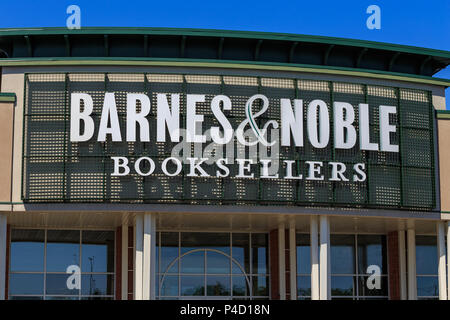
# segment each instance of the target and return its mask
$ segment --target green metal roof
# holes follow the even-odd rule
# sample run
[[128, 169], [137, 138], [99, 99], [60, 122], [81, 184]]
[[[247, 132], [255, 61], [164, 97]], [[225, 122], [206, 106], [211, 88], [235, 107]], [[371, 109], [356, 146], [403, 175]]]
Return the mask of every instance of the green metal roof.
[[219, 30], [199, 29], [88, 27], [77, 30], [70, 30], [66, 28], [46, 28], [0, 29], [0, 66], [3, 59], [38, 58], [99, 58], [106, 57], [129, 58], [194, 59], [216, 60], [221, 62], [232, 61], [295, 64], [314, 66], [339, 67], [401, 73], [413, 75], [430, 76], [450, 65], [450, 52], [446, 51], [369, 41], [329, 37], [278, 33]]
[[15, 102], [16, 100], [16, 94], [14, 93], [4, 92], [0, 92], [0, 102]]
[[117, 34], [162, 35], [195, 36], [211, 37], [240, 38], [271, 40], [282, 40], [317, 43], [336, 44], [386, 50], [395, 50], [399, 52], [428, 55], [446, 58], [450, 59], [450, 51], [446, 51], [419, 47], [402, 45], [371, 41], [333, 37], [306, 35], [298, 34], [282, 33], [243, 31], [208, 29], [161, 28], [144, 28], [122, 27], [87, 27], [82, 29], [52, 28], [0, 28], [0, 36], [48, 35], [93, 34], [109, 34], [107, 35]]

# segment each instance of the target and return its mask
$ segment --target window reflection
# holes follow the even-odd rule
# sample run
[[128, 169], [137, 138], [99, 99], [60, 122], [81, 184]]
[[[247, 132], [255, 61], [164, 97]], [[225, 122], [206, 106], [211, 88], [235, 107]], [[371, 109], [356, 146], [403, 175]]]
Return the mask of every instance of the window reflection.
[[252, 279], [253, 295], [256, 296], [267, 296], [269, 295], [268, 290], [268, 286], [269, 278], [266, 276], [253, 276]]
[[205, 254], [207, 254], [207, 273], [218, 274], [226, 274], [230, 273], [230, 265], [231, 261], [230, 258], [221, 253], [209, 251]]
[[90, 296], [107, 295], [113, 295], [114, 284], [112, 275], [100, 274], [82, 274], [82, 279], [81, 294]]
[[[380, 286], [378, 289], [377, 287], [369, 289], [369, 286], [367, 285], [369, 278], [369, 276], [360, 276], [358, 277], [359, 295], [362, 296], [383, 296], [387, 297], [388, 295], [388, 276], [384, 275], [380, 277]], [[370, 281], [369, 281], [373, 286], [373, 282], [371, 279]]]
[[204, 276], [182, 276], [181, 279], [181, 295], [186, 296], [203, 296], [204, 294]]
[[80, 230], [48, 230], [47, 233], [46, 262], [46, 272], [66, 272], [68, 266], [73, 265], [80, 266]]
[[247, 281], [247, 278], [244, 276], [234, 276], [232, 277], [233, 291], [233, 296], [248, 296], [249, 294], [249, 289]]
[[437, 241], [435, 236], [416, 236], [416, 271], [418, 275], [438, 275], [438, 264]]
[[387, 272], [386, 242], [385, 236], [377, 235], [357, 235], [358, 249], [358, 266], [360, 274], [364, 274], [367, 272], [367, 268], [371, 265], [375, 265], [379, 267], [382, 274], [386, 274]]
[[268, 234], [252, 234], [252, 254], [253, 262], [252, 260], [253, 268], [253, 274], [264, 274], [268, 272], [268, 256], [267, 252], [268, 244]]
[[297, 279], [297, 295], [303, 297], [310, 297], [311, 295], [311, 277], [309, 276], [298, 276]]
[[332, 296], [340, 297], [345, 296], [354, 296], [355, 294], [355, 288], [354, 277], [350, 276], [332, 276], [331, 279], [331, 292]]
[[354, 235], [330, 235], [331, 248], [330, 252], [331, 258], [331, 274], [355, 274], [355, 239]]
[[[13, 229], [11, 233], [11, 242], [9, 284], [9, 299], [32, 299], [36, 298], [49, 300], [60, 299], [81, 299], [86, 295], [101, 296], [101, 298], [112, 298], [114, 293], [114, 231], [49, 230]], [[67, 267], [74, 265], [79, 267], [81, 263], [81, 289], [68, 289], [67, 280], [75, 274], [66, 274]]]
[[[178, 273], [178, 261], [176, 261], [179, 254], [179, 234], [171, 232], [162, 232], [160, 238], [161, 243], [160, 250], [160, 267], [159, 272], [164, 273], [168, 272], [171, 273]], [[171, 264], [172, 264], [172, 268], [168, 269]], [[171, 263], [175, 262], [174, 264]]]
[[230, 284], [231, 278], [228, 276], [207, 276], [207, 295], [210, 296], [226, 296], [230, 295]]
[[11, 251], [10, 258], [11, 256], [10, 268], [11, 272], [44, 272], [44, 248], [45, 234], [44, 230], [31, 230], [13, 229], [11, 233]]
[[232, 253], [233, 259], [239, 264], [233, 264], [232, 271], [234, 273], [240, 274], [243, 271], [237, 265], [243, 266], [246, 273], [250, 273], [250, 256], [249, 252], [250, 248], [250, 238], [249, 234], [243, 233], [233, 233], [232, 236]]
[[39, 295], [43, 293], [44, 283], [44, 274], [21, 274], [11, 273], [9, 279], [9, 291], [10, 295]]
[[[387, 258], [386, 235], [336, 234], [331, 234], [330, 239], [331, 245], [330, 249], [331, 281], [331, 291], [332, 299], [369, 299], [376, 298], [387, 299], [388, 295]], [[297, 234], [297, 290], [299, 299], [305, 299], [310, 298], [311, 292], [311, 279], [310, 275], [311, 269], [310, 234]], [[380, 286], [373, 287], [374, 282], [371, 277], [370, 287], [367, 282], [372, 273], [368, 274], [366, 269], [372, 265], [380, 267]]]
[[437, 241], [436, 236], [416, 236], [416, 262], [417, 284], [417, 296], [421, 299], [437, 299], [439, 295], [438, 274], [438, 262]]
[[166, 298], [177, 298], [181, 296], [197, 296], [238, 297], [245, 299], [249, 297], [268, 297], [268, 257], [267, 253], [268, 239], [267, 234], [232, 233], [186, 232], [161, 232], [157, 234], [159, 241], [159, 259], [158, 276], [160, 280], [158, 293], [161, 299]]
[[[181, 273], [204, 273], [205, 271], [205, 252], [203, 251], [196, 251], [182, 256], [181, 261]], [[186, 252], [187, 253], [190, 251]]]
[[114, 232], [108, 231], [82, 231], [82, 272], [96, 272], [100, 273], [109, 272], [113, 272], [114, 268]]
[[52, 274], [50, 273], [46, 275], [46, 294], [51, 295], [74, 295], [78, 296], [79, 294], [79, 290], [77, 289], [70, 289], [68, 288], [66, 283], [68, 278], [68, 274]]
[[178, 290], [178, 276], [168, 275], [167, 275], [160, 281], [162, 281], [161, 290], [161, 296], [177, 296], [179, 295]]
[[437, 297], [439, 296], [439, 292], [438, 277], [436, 276], [434, 277], [418, 277], [417, 280], [417, 293], [418, 297]]

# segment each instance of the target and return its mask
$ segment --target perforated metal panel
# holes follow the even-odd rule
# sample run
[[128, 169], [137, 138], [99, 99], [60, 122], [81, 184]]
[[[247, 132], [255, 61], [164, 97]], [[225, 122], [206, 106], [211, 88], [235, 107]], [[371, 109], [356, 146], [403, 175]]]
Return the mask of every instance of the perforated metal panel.
[[[391, 208], [429, 210], [435, 208], [434, 169], [434, 142], [431, 94], [427, 91], [348, 83], [341, 83], [316, 80], [212, 75], [152, 74], [62, 73], [58, 74], [26, 74], [26, 84], [24, 122], [23, 200], [27, 202], [106, 202], [265, 205], [312, 205]], [[198, 105], [197, 114], [204, 114], [203, 131], [219, 123], [211, 113], [210, 102], [215, 95], [222, 94], [229, 96], [234, 107], [226, 113], [234, 129], [246, 119], [244, 105], [250, 96], [259, 93], [268, 96], [270, 106], [266, 113], [257, 118], [259, 126], [268, 120], [280, 120], [280, 98], [303, 99], [304, 106], [314, 99], [325, 100], [330, 112], [331, 134], [329, 146], [322, 149], [312, 148], [304, 128], [305, 147], [280, 147], [280, 172], [285, 170], [284, 160], [294, 160], [299, 173], [307, 174], [303, 161], [339, 161], [351, 167], [356, 163], [366, 163], [367, 180], [363, 182], [327, 181], [331, 171], [328, 165], [323, 165], [324, 181], [273, 179], [259, 179], [259, 166], [252, 164], [253, 179], [235, 178], [238, 168], [237, 163], [229, 165], [231, 173], [229, 177], [186, 177], [186, 164], [180, 175], [172, 177], [164, 175], [160, 167], [161, 162], [170, 155], [175, 143], [168, 141], [164, 143], [156, 141], [156, 93], [180, 93], [180, 128], [184, 127], [186, 119], [186, 94], [206, 94], [206, 102]], [[94, 101], [93, 117], [97, 133], [105, 92], [115, 92], [122, 134], [125, 130], [127, 93], [145, 93], [151, 98], [150, 127], [151, 142], [97, 142], [95, 138], [83, 143], [74, 143], [69, 140], [70, 110], [70, 94], [76, 92], [90, 93]], [[370, 130], [373, 141], [379, 141], [378, 105], [397, 105], [398, 115], [391, 115], [391, 123], [397, 125], [397, 132], [391, 135], [392, 141], [400, 146], [400, 152], [360, 151], [358, 141], [353, 149], [346, 150], [334, 149], [333, 144], [332, 101], [350, 102], [356, 108], [359, 103], [368, 103], [370, 112]], [[156, 162], [156, 170], [151, 176], [143, 177], [133, 171], [126, 177], [110, 176], [113, 170], [111, 156], [127, 156], [130, 160], [130, 167], [139, 156], [149, 156]], [[212, 166], [204, 169], [213, 176], [217, 168]], [[354, 125], [358, 131], [358, 111]], [[308, 110], [304, 107], [304, 117]]]

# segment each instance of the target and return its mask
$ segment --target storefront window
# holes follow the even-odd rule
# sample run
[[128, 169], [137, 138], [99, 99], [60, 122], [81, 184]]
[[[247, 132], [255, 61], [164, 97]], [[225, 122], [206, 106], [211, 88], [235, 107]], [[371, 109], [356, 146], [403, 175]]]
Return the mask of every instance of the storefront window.
[[158, 232], [157, 250], [158, 254], [157, 272], [159, 281], [158, 299], [188, 299], [202, 298], [239, 299], [268, 298], [268, 234], [188, 232]]
[[[48, 300], [69, 299], [112, 299], [114, 294], [114, 231], [47, 230], [13, 229], [11, 235], [11, 256], [9, 280], [9, 299], [43, 299]], [[77, 280], [75, 272], [80, 272]]]
[[435, 236], [416, 236], [416, 263], [417, 285], [417, 293], [418, 299], [438, 299], [439, 294], [438, 275], [437, 241]]
[[311, 299], [311, 262], [310, 239], [310, 234], [297, 234], [296, 238], [297, 254], [297, 295], [299, 300], [307, 299]]
[[361, 300], [370, 299], [388, 299], [388, 293], [387, 268], [386, 245], [386, 237], [382, 235], [336, 235], [330, 235], [331, 247], [331, 293], [332, 299], [357, 299]]
[[[332, 299], [388, 299], [388, 294], [387, 267], [386, 246], [386, 237], [383, 235], [357, 235], [353, 234], [349, 235], [334, 234], [330, 236], [331, 246], [330, 250], [331, 280], [331, 293]], [[298, 299], [311, 299], [311, 265], [310, 238], [309, 234], [297, 234], [297, 287]], [[379, 281], [375, 281], [375, 275]]]

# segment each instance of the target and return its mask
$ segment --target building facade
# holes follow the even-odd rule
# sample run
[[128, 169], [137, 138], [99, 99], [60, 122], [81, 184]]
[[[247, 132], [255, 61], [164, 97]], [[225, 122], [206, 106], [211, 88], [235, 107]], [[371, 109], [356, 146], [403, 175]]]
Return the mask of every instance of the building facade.
[[184, 299], [279, 299], [283, 300], [376, 299], [450, 299], [450, 198], [450, 114], [446, 111], [445, 92], [450, 80], [432, 77], [450, 64], [450, 52], [354, 40], [283, 34], [176, 29], [86, 28], [80, 29], [0, 29], [0, 183], [0, 299], [110, 299], [115, 300]]

